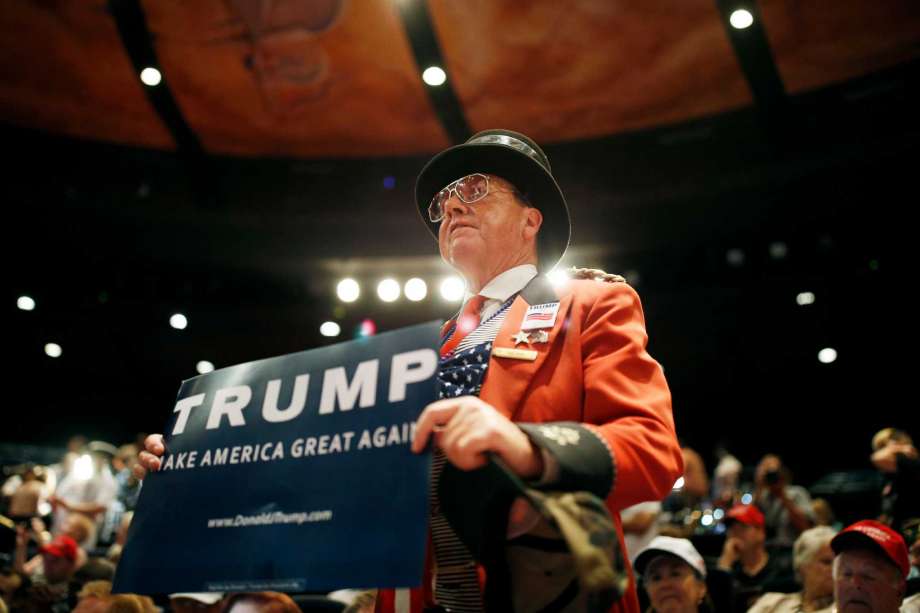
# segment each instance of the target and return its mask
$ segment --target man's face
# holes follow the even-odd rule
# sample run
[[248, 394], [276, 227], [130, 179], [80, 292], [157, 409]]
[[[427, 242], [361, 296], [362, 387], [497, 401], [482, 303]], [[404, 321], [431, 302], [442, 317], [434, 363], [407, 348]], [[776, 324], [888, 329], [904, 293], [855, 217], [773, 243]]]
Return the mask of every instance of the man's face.
[[880, 554], [865, 549], [854, 549], [839, 553], [834, 563], [834, 593], [839, 613], [897, 613], [904, 595], [904, 583], [898, 570]]
[[762, 547], [765, 539], [765, 533], [763, 529], [758, 527], [742, 523], [741, 521], [734, 521], [727, 530], [728, 537], [738, 539], [742, 544], [742, 548], [744, 552], [750, 552], [755, 549]]
[[454, 193], [444, 207], [444, 218], [440, 223], [438, 239], [440, 252], [443, 259], [463, 273], [482, 270], [492, 271], [501, 267], [503, 259], [515, 256], [525, 249], [525, 236], [528, 216], [533, 216], [535, 210], [522, 205], [514, 196], [511, 184], [500, 178], [489, 174], [489, 192], [486, 197], [472, 204], [463, 203]]

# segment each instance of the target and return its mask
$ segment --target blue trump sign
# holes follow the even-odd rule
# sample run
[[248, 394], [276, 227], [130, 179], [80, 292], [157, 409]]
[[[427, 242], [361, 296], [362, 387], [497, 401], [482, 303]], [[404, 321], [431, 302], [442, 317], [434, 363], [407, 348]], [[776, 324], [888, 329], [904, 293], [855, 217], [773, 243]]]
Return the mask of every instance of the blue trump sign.
[[410, 448], [416, 417], [435, 397], [439, 324], [428, 323], [360, 340], [226, 368], [183, 382], [166, 433], [166, 450], [160, 470], [146, 478], [115, 580], [115, 592], [154, 593], [210, 591], [323, 591], [346, 587], [403, 587], [421, 585], [427, 529], [429, 454], [414, 455]]

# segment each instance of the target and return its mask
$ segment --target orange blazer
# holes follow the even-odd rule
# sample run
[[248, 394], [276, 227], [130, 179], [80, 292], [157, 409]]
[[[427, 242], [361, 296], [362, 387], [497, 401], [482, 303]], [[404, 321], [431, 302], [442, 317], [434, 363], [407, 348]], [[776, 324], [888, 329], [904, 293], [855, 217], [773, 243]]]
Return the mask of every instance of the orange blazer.
[[[519, 424], [539, 447], [546, 448], [559, 462], [560, 478], [551, 488], [558, 490], [589, 489], [605, 500], [616, 524], [621, 548], [624, 540], [618, 511], [642, 501], [663, 499], [683, 472], [682, 456], [674, 427], [670, 393], [661, 367], [648, 353], [644, 317], [639, 297], [628, 284], [573, 279], [557, 292], [540, 276], [534, 279], [511, 304], [494, 343], [489, 368], [479, 397]], [[516, 347], [537, 350], [535, 361], [496, 356], [495, 347], [515, 348], [514, 334], [518, 332], [529, 305], [560, 301], [554, 325], [548, 332], [548, 342], [520, 344]], [[574, 422], [565, 426], [585, 432], [577, 441], [559, 441], [554, 429], [536, 425], [550, 422]], [[630, 590], [612, 610], [639, 613], [634, 577], [630, 568]]]

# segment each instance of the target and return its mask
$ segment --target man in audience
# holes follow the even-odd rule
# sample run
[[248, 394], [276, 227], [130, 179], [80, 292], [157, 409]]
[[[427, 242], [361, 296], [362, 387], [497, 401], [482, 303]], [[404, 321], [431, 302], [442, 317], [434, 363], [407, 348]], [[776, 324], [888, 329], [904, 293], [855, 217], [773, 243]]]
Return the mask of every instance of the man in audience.
[[755, 492], [754, 503], [764, 514], [768, 545], [779, 547], [790, 548], [799, 534], [814, 525], [812, 502], [808, 492], [802, 487], [789, 484], [789, 474], [778, 456], [769, 454], [762, 458], [755, 471]]
[[709, 499], [710, 483], [702, 457], [694, 450], [688, 447], [683, 447], [682, 452], [684, 463], [683, 486], [671, 493], [661, 504], [662, 514], [661, 521], [667, 525], [659, 526], [659, 533], [676, 537], [689, 538], [697, 527], [699, 522], [686, 521], [694, 516], [694, 512], [701, 512], [704, 505]]
[[718, 561], [718, 568], [731, 574], [733, 581], [734, 604], [733, 609], [737, 611], [745, 611], [766, 591], [790, 591], [790, 587], [795, 590], [793, 577], [771, 561], [765, 547], [765, 537], [764, 516], [754, 505], [739, 505], [731, 508], [726, 514], [725, 522], [728, 526], [727, 536], [722, 553]]
[[[115, 499], [118, 487], [110, 469], [110, 460], [117, 451], [111, 444], [95, 441], [87, 447], [91, 455], [92, 465], [88, 468], [89, 475], [78, 474], [78, 470], [73, 469], [65, 476], [51, 500], [55, 510], [55, 528], [60, 530], [69, 515], [73, 513], [80, 513], [93, 518], [98, 532], [105, 514], [109, 507]], [[87, 550], [96, 546], [96, 534], [86, 544]]]
[[42, 610], [63, 613], [71, 610], [70, 599], [72, 587], [71, 581], [75, 571], [78, 547], [75, 541], [69, 536], [59, 535], [50, 543], [42, 546], [40, 550], [42, 558], [41, 570], [27, 575], [23, 569], [25, 546], [28, 537], [26, 532], [21, 526], [17, 533], [17, 551], [13, 567], [25, 577], [22, 584], [14, 596], [10, 609], [16, 610], [31, 603]]
[[906, 432], [893, 428], [885, 428], [874, 435], [872, 442], [873, 453], [870, 460], [886, 479], [882, 495], [880, 520], [902, 533], [905, 525], [914, 521], [920, 521], [920, 458], [911, 438]]
[[840, 613], [898, 613], [905, 594], [906, 580], [910, 567], [907, 547], [902, 537], [889, 527], [874, 520], [863, 520], [848, 526], [831, 541], [831, 546], [836, 555], [833, 569], [836, 610]]

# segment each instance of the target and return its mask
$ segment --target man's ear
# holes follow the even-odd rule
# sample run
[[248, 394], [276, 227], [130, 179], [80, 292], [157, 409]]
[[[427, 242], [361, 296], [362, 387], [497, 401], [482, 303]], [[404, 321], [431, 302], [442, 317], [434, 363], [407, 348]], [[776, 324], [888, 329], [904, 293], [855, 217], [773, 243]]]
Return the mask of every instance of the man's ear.
[[525, 211], [524, 226], [523, 230], [525, 238], [534, 240], [543, 222], [543, 214], [537, 209], [529, 206]]

